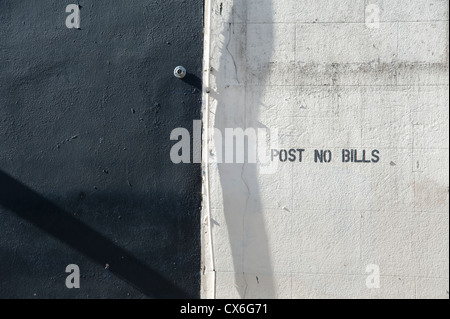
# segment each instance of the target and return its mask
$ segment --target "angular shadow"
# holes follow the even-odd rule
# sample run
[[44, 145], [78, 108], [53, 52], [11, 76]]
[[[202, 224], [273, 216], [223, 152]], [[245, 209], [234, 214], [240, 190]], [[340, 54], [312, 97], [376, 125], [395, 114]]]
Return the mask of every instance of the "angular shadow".
[[202, 85], [203, 87], [202, 81], [200, 78], [195, 75], [191, 73], [187, 73], [185, 77], [182, 79], [181, 80], [187, 84], [194, 87], [195, 88], [201, 92], [202, 90]]
[[165, 298], [180, 299], [193, 297], [171, 283], [128, 252], [115, 244], [92, 228], [83, 223], [56, 205], [5, 173], [0, 170], [0, 206], [4, 207], [48, 234], [61, 241], [102, 266], [109, 265], [110, 272], [134, 287], [150, 298]]

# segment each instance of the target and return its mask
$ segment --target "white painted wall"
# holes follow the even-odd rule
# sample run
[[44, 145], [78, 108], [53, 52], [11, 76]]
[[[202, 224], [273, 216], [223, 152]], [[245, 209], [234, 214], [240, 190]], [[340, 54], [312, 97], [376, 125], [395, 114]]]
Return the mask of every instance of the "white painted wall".
[[[278, 148], [305, 148], [303, 163], [280, 163], [275, 174], [262, 174], [259, 164], [219, 164], [215, 162], [216, 151], [213, 137], [204, 141], [205, 157], [203, 260], [204, 264], [203, 298], [449, 298], [449, 199], [448, 16], [448, 0], [212, 0], [207, 4], [205, 74], [206, 84], [204, 121], [206, 133], [227, 128], [278, 128]], [[380, 151], [381, 162], [375, 164], [341, 163], [342, 148]], [[373, 264], [379, 266], [381, 278], [379, 290], [366, 287], [367, 266]], [[330, 149], [334, 155], [332, 163], [314, 163], [314, 149]], [[379, 29], [366, 24], [372, 14], [365, 9], [372, 3], [380, 8]]]

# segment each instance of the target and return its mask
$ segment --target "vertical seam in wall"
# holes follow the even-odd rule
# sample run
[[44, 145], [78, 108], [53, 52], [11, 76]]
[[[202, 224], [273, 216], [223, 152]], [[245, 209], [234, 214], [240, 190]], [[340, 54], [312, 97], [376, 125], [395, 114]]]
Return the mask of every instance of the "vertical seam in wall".
[[[397, 22], [397, 35], [396, 42], [397, 40], [396, 55], [395, 60], [397, 61], [397, 65], [400, 63], [399, 54], [399, 34], [400, 22]], [[397, 88], [399, 84], [399, 80], [398, 80], [400, 72], [401, 72], [400, 67], [397, 66], [396, 70], [396, 77], [395, 81]]]
[[[396, 47], [396, 55], [395, 59], [399, 62], [400, 61], [399, 58], [399, 33], [400, 23], [402, 22], [397, 22], [396, 25], [397, 23], [396, 29], [397, 33], [397, 37], [396, 42], [397, 40]], [[398, 80], [397, 78], [397, 82], [398, 84]]]
[[363, 10], [363, 22], [365, 25], [366, 21], [366, 10], [368, 3], [367, 5], [367, 0], [364, 0], [364, 4], [362, 5], [364, 5]]
[[297, 60], [296, 50], [297, 46], [297, 23], [295, 23], [294, 26], [295, 26], [294, 31], [294, 86], [297, 86], [297, 75], [298, 71]]
[[210, 259], [210, 264], [212, 275], [211, 283], [208, 286], [208, 290], [211, 289], [212, 300], [216, 298], [216, 278], [215, 263], [212, 232], [210, 194], [210, 186], [209, 179], [210, 181], [209, 168], [209, 140], [210, 136], [209, 123], [209, 109], [210, 105], [209, 101], [210, 79], [210, 62], [211, 40], [211, 0], [205, 0], [204, 7], [204, 48], [203, 69], [204, 73], [203, 78], [203, 94], [204, 112], [203, 116], [204, 126], [204, 135], [203, 139], [204, 143], [203, 155], [202, 160], [204, 168], [205, 176], [204, 178], [205, 186], [206, 210], [207, 217], [209, 255]]
[[[294, 167], [292, 164], [291, 169], [291, 186], [292, 190], [291, 195], [291, 202], [292, 208], [291, 206], [289, 214], [290, 216], [290, 234], [293, 234], [293, 222], [294, 206], [295, 208], [294, 201], [295, 203], [294, 196]], [[290, 277], [290, 290], [291, 299], [293, 299], [293, 270], [291, 270]]]

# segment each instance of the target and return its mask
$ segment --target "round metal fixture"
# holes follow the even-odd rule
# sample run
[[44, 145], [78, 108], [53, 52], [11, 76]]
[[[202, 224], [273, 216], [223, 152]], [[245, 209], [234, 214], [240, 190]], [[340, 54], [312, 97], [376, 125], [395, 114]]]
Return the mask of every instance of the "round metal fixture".
[[180, 79], [184, 78], [185, 77], [187, 73], [186, 69], [182, 66], [177, 66], [174, 71], [174, 76]]

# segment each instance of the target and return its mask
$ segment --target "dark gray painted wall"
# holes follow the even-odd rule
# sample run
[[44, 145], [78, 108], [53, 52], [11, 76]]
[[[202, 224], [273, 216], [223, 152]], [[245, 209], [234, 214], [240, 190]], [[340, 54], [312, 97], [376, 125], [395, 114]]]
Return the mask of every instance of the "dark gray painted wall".
[[[192, 129], [192, 120], [200, 119], [203, 0], [81, 0], [0, 0], [0, 298], [137, 298], [198, 297], [200, 288], [200, 233], [201, 165], [173, 165], [170, 159], [170, 132], [177, 127]], [[67, 14], [64, 9], [68, 3], [81, 4], [81, 30], [68, 29], [65, 25]], [[81, 268], [81, 289], [68, 290], [65, 286], [65, 266], [76, 263]], [[191, 74], [186, 81], [178, 80], [173, 75], [173, 68], [183, 64]]]

